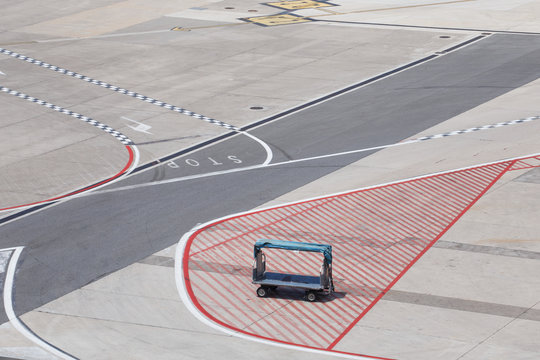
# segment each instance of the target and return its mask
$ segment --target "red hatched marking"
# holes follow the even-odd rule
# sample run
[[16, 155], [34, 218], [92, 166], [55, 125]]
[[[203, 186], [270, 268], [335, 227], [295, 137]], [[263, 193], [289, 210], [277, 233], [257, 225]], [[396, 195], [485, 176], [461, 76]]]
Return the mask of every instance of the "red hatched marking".
[[510, 170], [519, 170], [528, 169], [536, 167], [540, 167], [540, 155], [538, 156], [534, 156], [523, 159], [521, 159], [514, 164]]
[[[218, 324], [246, 334], [283, 343], [330, 351], [398, 280], [504, 173], [517, 166], [518, 162], [514, 160], [424, 177], [328, 197], [254, 212], [215, 222], [197, 231], [188, 239], [184, 253], [183, 266], [186, 289], [194, 304], [204, 315]], [[251, 268], [254, 242], [261, 238], [266, 238], [332, 244], [334, 253], [333, 271], [336, 293], [312, 303], [301, 301], [302, 293], [297, 290], [282, 288], [274, 297], [258, 298], [255, 292], [257, 286], [251, 284]], [[285, 272], [318, 275], [321, 258], [314, 255], [292, 254], [274, 250], [267, 253], [268, 268]]]

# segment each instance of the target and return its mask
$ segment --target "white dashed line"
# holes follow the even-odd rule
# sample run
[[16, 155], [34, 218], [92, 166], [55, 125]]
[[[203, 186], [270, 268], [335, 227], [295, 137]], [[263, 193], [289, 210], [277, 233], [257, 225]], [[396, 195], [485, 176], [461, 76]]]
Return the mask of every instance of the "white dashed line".
[[175, 178], [164, 180], [121, 187], [113, 189], [99, 191], [81, 195], [81, 196], [134, 189], [190, 180], [252, 170], [262, 168], [315, 160], [318, 160], [326, 158], [335, 157], [376, 150], [381, 150], [387, 148], [401, 146], [435, 139], [439, 139], [473, 132], [511, 125], [524, 123], [540, 119], [540, 116], [533, 116], [527, 118], [514, 120], [495, 124], [455, 131], [422, 137], [397, 143], [378, 146], [348, 151], [311, 157], [286, 161], [263, 165], [256, 165], [233, 169]]

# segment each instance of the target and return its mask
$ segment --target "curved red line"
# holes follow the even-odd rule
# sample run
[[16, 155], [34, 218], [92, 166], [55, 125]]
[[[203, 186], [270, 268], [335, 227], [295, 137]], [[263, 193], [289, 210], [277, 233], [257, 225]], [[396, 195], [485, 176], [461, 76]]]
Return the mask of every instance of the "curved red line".
[[0, 211], [11, 210], [19, 208], [31, 206], [45, 203], [58, 200], [87, 191], [107, 183], [117, 178], [125, 173], [133, 163], [134, 155], [133, 151], [130, 146], [125, 146], [128, 151], [129, 157], [128, 161], [122, 170], [115, 175], [100, 182], [83, 188], [69, 193], [48, 199], [26, 204], [9, 207], [5, 208], [1, 208]]
[[[488, 165], [480, 165], [466, 169], [468, 171], [489, 166], [503, 166], [498, 175], [492, 180], [487, 185], [454, 219], [436, 238], [427, 245], [425, 249], [416, 256], [412, 261], [358, 317], [352, 321], [346, 329], [326, 348], [321, 348], [279, 340], [248, 332], [230, 325], [216, 318], [205, 310], [196, 297], [191, 286], [189, 275], [189, 262], [191, 245], [197, 236], [208, 228], [224, 222], [239, 218], [244, 216], [268, 211], [281, 207], [278, 206], [241, 214], [231, 217], [222, 219], [206, 225], [195, 232], [188, 238], [184, 251], [184, 256], [182, 260], [182, 265], [186, 290], [192, 302], [199, 311], [210, 320], [221, 326], [246, 335], [283, 344], [296, 346], [308, 349], [317, 350], [331, 353], [335, 353], [366, 357], [374, 359], [385, 360], [391, 360], [387, 358], [339, 351], [333, 349], [337, 344], [382, 297], [417, 261], [445, 233], [507, 172], [511, 170], [512, 166], [519, 160], [503, 161]], [[397, 183], [393, 183], [366, 189], [352, 191], [337, 195], [333, 195], [315, 199], [318, 200], [323, 200], [334, 197], [343, 197], [355, 193], [363, 192], [369, 190], [385, 188]], [[423, 179], [436, 178], [444, 174], [436, 174], [423, 177]], [[463, 172], [465, 170], [458, 170], [445, 173], [444, 175]], [[412, 182], [417, 179], [411, 179], [398, 183], [401, 184]], [[296, 205], [310, 202], [314, 199], [297, 202]]]
[[[212, 321], [219, 325], [237, 332], [254, 337], [282, 344], [295, 346], [313, 350], [347, 355], [360, 356], [372, 359], [385, 360], [393, 360], [393, 359], [346, 352], [330, 349], [314, 347], [285, 341], [259, 335], [248, 332], [230, 325], [216, 318], [205, 310], [203, 306], [199, 302], [196, 297], [191, 286], [189, 275], [189, 253], [194, 239], [202, 232], [208, 228], [220, 223], [232, 219], [230, 218], [226, 219], [223, 219], [207, 225], [199, 229], [188, 238], [184, 251], [184, 256], [182, 260], [182, 266], [184, 277], [184, 283], [186, 286], [186, 290], [192, 302], [202, 314]], [[236, 216], [240, 217], [246, 214]]]

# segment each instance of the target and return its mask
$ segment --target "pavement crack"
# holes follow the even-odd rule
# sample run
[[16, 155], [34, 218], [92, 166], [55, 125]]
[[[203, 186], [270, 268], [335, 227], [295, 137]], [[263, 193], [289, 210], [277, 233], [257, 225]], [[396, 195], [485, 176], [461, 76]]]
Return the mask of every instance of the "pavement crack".
[[190, 333], [209, 335], [214, 335], [222, 337], [230, 337], [226, 334], [214, 333], [189, 329], [185, 329], [167, 326], [147, 324], [145, 323], [108, 319], [96, 317], [79, 315], [58, 313], [42, 310], [36, 310], [36, 312], [44, 314], [51, 315], [60, 316], [68, 318], [84, 319], [107, 322], [110, 323], [125, 324], [139, 326], [143, 326], [157, 329], [161, 329], [177, 331], [181, 332]]
[[516, 320], [521, 319], [522, 321], [521, 316], [522, 316], [526, 313], [531, 310], [535, 307], [540, 304], [540, 301], [539, 301], [530, 307], [522, 311], [519, 315], [512, 319], [503, 326], [496, 330], [491, 334], [476, 344], [470, 349], [457, 358], [455, 359], [457, 360], [461, 359], [465, 356], [473, 351], [481, 345], [487, 341], [506, 328]]

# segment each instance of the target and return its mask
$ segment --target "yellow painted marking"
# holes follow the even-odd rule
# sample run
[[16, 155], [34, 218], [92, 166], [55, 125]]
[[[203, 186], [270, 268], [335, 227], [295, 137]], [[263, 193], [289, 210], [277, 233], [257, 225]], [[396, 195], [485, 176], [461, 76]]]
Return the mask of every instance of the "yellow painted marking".
[[273, 26], [290, 24], [306, 22], [313, 21], [307, 18], [293, 15], [289, 14], [279, 14], [281, 15], [263, 16], [246, 18], [242, 19], [259, 25], [268, 26]]
[[269, 2], [265, 4], [287, 10], [295, 10], [302, 9], [319, 8], [324, 7], [335, 6], [336, 5], [320, 1], [308, 0], [294, 0], [290, 1]]

